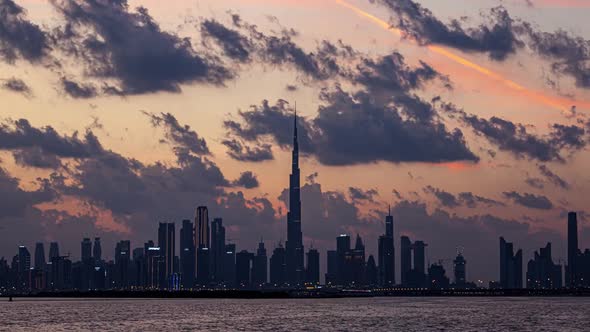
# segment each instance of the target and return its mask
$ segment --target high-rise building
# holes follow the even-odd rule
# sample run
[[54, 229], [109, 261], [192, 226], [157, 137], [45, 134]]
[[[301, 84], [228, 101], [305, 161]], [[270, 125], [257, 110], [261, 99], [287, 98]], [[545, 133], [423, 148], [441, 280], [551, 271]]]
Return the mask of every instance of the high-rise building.
[[160, 255], [163, 256], [165, 267], [165, 275], [167, 279], [175, 273], [174, 269], [175, 247], [176, 249], [175, 240], [175, 223], [159, 223], [158, 234], [158, 246], [160, 249]]
[[93, 256], [94, 260], [97, 264], [101, 262], [102, 258], [102, 252], [101, 243], [101, 239], [98, 237], [97, 236], [94, 240], [93, 251]]
[[325, 285], [336, 285], [338, 282], [338, 252], [335, 250], [328, 250], [326, 259], [327, 263], [327, 271], [325, 275]]
[[124, 240], [117, 243], [115, 249], [115, 278], [114, 276], [115, 285], [119, 288], [127, 288], [130, 284], [130, 275], [129, 277], [131, 258], [131, 246], [129, 240]]
[[462, 287], [466, 285], [466, 266], [467, 262], [461, 252], [459, 252], [453, 262], [454, 272], [454, 282], [457, 287]]
[[82, 242], [81, 243], [81, 259], [83, 262], [86, 261], [90, 261], [92, 258], [92, 243], [90, 239], [91, 238], [84, 238]]
[[31, 286], [30, 283], [31, 256], [29, 250], [24, 246], [19, 246], [18, 254], [17, 259], [17, 289], [22, 290], [29, 290]]
[[195, 220], [195, 234], [194, 232], [195, 238], [195, 249], [202, 248], [209, 248], [210, 246], [209, 223], [208, 210], [206, 206], [199, 206], [196, 211]]
[[359, 234], [358, 233], [355, 242], [355, 246], [346, 256], [346, 262], [347, 268], [350, 272], [350, 282], [357, 286], [361, 286], [365, 284], [365, 247]]
[[257, 287], [261, 286], [266, 284], [268, 280], [268, 266], [267, 252], [264, 245], [264, 242], [261, 241], [259, 244], [256, 255], [253, 259], [252, 274], [252, 284]]
[[393, 217], [390, 212], [386, 217], [385, 223], [386, 229], [385, 234], [379, 237], [378, 244], [378, 259], [379, 283], [385, 287], [393, 286], [395, 283], [395, 254], [393, 230]]
[[299, 151], [297, 128], [297, 116], [295, 113], [294, 122], [293, 151], [292, 152], [292, 171], [290, 175], [289, 192], [289, 210], [287, 214], [287, 230], [286, 253], [286, 265], [288, 284], [295, 285], [301, 284], [304, 280], [304, 252], [303, 239], [301, 227], [301, 211], [300, 188]]
[[374, 286], [378, 284], [378, 269], [374, 258], [373, 255], [370, 255], [367, 261], [365, 273], [365, 283], [368, 285]]
[[223, 283], [227, 286], [234, 286], [236, 279], [236, 245], [231, 243], [226, 244], [225, 251], [225, 255], [223, 261], [224, 266], [223, 267]]
[[60, 257], [59, 248], [59, 246], [57, 242], [52, 242], [50, 243], [49, 256], [49, 260], [50, 262], [53, 258]]
[[519, 249], [515, 255], [514, 252], [513, 243], [506, 242], [504, 238], [500, 236], [500, 286], [505, 289], [517, 289], [522, 288], [522, 250]]
[[41, 242], [37, 242], [35, 248], [35, 253], [34, 268], [37, 270], [44, 270], [45, 268], [46, 263], [45, 256], [44, 244]]
[[211, 276], [210, 271], [210, 249], [207, 247], [201, 247], [197, 249], [197, 265], [196, 278], [197, 284], [204, 286], [209, 284], [211, 280], [210, 277]]
[[164, 257], [161, 253], [161, 249], [158, 247], [148, 247], [146, 252], [147, 270], [147, 287], [154, 289], [162, 289], [166, 287], [167, 282], [165, 272], [165, 262]]
[[412, 269], [412, 244], [410, 239], [406, 236], [401, 236], [400, 243], [400, 250], [401, 272], [401, 282], [404, 286], [408, 285], [410, 277], [410, 273]]
[[193, 227], [193, 223], [189, 220], [183, 220], [180, 232], [180, 262], [181, 282], [182, 288], [190, 288], [194, 285], [196, 268], [195, 264], [196, 260], [196, 253], [194, 244]]
[[562, 266], [553, 263], [551, 249], [551, 243], [549, 243], [544, 247], [534, 253], [534, 258], [529, 261], [527, 265], [526, 282], [527, 288], [538, 289], [553, 289], [562, 287]]
[[251, 286], [252, 278], [251, 271], [252, 273], [252, 262], [255, 254], [249, 252], [245, 250], [243, 250], [236, 254], [236, 285], [241, 288], [247, 288]]
[[279, 286], [283, 286], [287, 282], [286, 269], [286, 252], [284, 248], [280, 242], [279, 244], [274, 250], [272, 255], [270, 259], [270, 281], [272, 285]]
[[578, 272], [579, 268], [578, 259], [579, 254], [578, 239], [577, 213], [573, 212], [568, 212], [568, 226], [567, 261], [567, 274], [566, 272], [567, 280], [567, 287], [577, 287], [579, 284], [579, 279]]
[[215, 218], [211, 225], [211, 248], [210, 252], [211, 256], [210, 258], [211, 262], [211, 274], [212, 280], [218, 283], [222, 281], [224, 276], [223, 269], [224, 265], [225, 249], [225, 228], [223, 225], [223, 220], [220, 218]]
[[337, 254], [337, 265], [336, 280], [336, 284], [341, 285], [348, 285], [351, 280], [351, 275], [347, 261], [347, 254], [349, 254], [351, 249], [351, 240], [349, 235], [345, 234], [342, 234], [337, 237], [337, 246], [336, 250]]
[[312, 248], [308, 251], [307, 255], [306, 282], [312, 284], [316, 284], [316, 285], [320, 283], [320, 255], [317, 249]]

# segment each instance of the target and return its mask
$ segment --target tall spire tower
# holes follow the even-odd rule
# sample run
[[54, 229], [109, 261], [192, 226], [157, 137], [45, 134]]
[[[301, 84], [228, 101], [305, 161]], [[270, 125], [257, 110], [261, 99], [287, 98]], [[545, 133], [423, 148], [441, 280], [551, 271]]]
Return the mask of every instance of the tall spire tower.
[[294, 125], [293, 147], [292, 156], [292, 170], [290, 175], [289, 198], [289, 211], [287, 215], [286, 267], [287, 273], [287, 279], [290, 285], [295, 285], [301, 284], [304, 280], [305, 273], [304, 268], [304, 250], [301, 227], [301, 210], [300, 187], [299, 151], [297, 125], [297, 111], [295, 106]]

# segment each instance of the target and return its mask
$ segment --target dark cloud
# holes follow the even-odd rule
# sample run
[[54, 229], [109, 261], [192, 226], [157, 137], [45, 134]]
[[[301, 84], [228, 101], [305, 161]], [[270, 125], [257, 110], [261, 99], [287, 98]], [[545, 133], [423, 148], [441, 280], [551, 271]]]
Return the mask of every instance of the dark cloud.
[[45, 151], [36, 145], [35, 147], [26, 148], [14, 151], [13, 156], [17, 164], [24, 167], [42, 168], [51, 169], [55, 169], [59, 168], [62, 164], [60, 158], [54, 154], [49, 153], [45, 153]]
[[[321, 98], [324, 103], [320, 108], [316, 117], [309, 120], [298, 118], [300, 146], [303, 153], [313, 155], [322, 163], [328, 165], [350, 165], [382, 161], [399, 162], [442, 162], [463, 160], [472, 161], [480, 160], [469, 149], [460, 130], [448, 131], [443, 123], [436, 119], [432, 106], [415, 96], [405, 96], [397, 99], [399, 107], [376, 104], [369, 94], [362, 92], [351, 95], [338, 88], [332, 91], [323, 90]], [[228, 120], [224, 124], [230, 135], [251, 142], [260, 142], [269, 139], [284, 148], [288, 148], [292, 140], [293, 121], [292, 114], [285, 102], [280, 101], [271, 107], [265, 100], [261, 106], [254, 106], [251, 110], [239, 112], [242, 121]]]
[[553, 208], [553, 204], [547, 197], [543, 196], [538, 196], [533, 194], [527, 193], [521, 194], [517, 192], [514, 191], [510, 192], [505, 192], [503, 193], [505, 197], [510, 199], [515, 202], [515, 203], [532, 209], [549, 210]]
[[363, 190], [362, 188], [354, 187], [349, 187], [348, 193], [352, 201], [363, 201], [374, 202], [375, 200], [375, 196], [378, 196], [378, 191], [374, 189]]
[[566, 126], [557, 124], [553, 125], [549, 134], [545, 136], [540, 136], [530, 133], [525, 125], [509, 121], [495, 116], [487, 120], [476, 116], [463, 113], [462, 120], [473, 129], [476, 134], [486, 138], [492, 143], [498, 146], [499, 150], [508, 151], [518, 157], [525, 157], [542, 161], [556, 161], [565, 162], [564, 152], [571, 152], [579, 150], [585, 147], [586, 143], [584, 139], [585, 129], [575, 126]]
[[81, 139], [78, 133], [76, 132], [69, 136], [60, 134], [53, 128], [49, 126], [38, 128], [34, 127], [25, 119], [20, 119], [15, 121], [10, 121], [0, 124], [0, 150], [9, 150], [15, 152], [15, 157], [20, 164], [24, 164], [33, 167], [48, 167], [51, 165], [58, 165], [55, 159], [56, 157], [67, 158], [87, 158], [102, 154], [104, 151], [100, 143], [94, 134], [88, 130]]
[[11, 0], [0, 0], [0, 58], [12, 64], [16, 60], [21, 58], [34, 63], [41, 61], [50, 52], [49, 39], [46, 33], [39, 26], [28, 21], [26, 17], [24, 9]]
[[1, 84], [0, 85], [3, 89], [22, 94], [26, 97], [30, 97], [33, 95], [32, 90], [23, 80], [16, 78], [12, 77], [14, 78], [4, 79], [6, 80], [0, 80]]
[[546, 165], [542, 164], [538, 165], [539, 170], [543, 176], [545, 176], [549, 181], [555, 185], [564, 189], [569, 189], [570, 187], [569, 183], [549, 169]]
[[464, 23], [458, 20], [453, 20], [449, 23], [442, 22], [429, 10], [411, 0], [376, 0], [380, 3], [391, 9], [398, 18], [392, 23], [395, 27], [400, 28], [408, 37], [425, 44], [435, 43], [457, 48], [469, 52], [476, 52], [487, 53], [491, 59], [500, 61], [514, 53], [524, 44], [514, 30], [513, 26], [514, 22], [504, 7], [493, 8], [488, 15], [489, 23], [480, 25], [472, 28], [464, 27]]
[[90, 84], [84, 84], [76, 82], [67, 78], [63, 77], [61, 80], [61, 84], [64, 92], [69, 96], [76, 99], [87, 99], [96, 97], [98, 93], [96, 87]]
[[258, 179], [256, 175], [250, 171], [246, 171], [246, 172], [241, 173], [240, 177], [236, 180], [232, 182], [234, 186], [242, 187], [248, 189], [256, 188], [260, 186]]
[[111, 93], [124, 94], [139, 94], [163, 91], [170, 92], [180, 92], [180, 84], [199, 83], [220, 85], [234, 77], [233, 73], [222, 65], [217, 57], [202, 52], [197, 53], [188, 39], [182, 38], [170, 32], [162, 31], [157, 23], [143, 6], [132, 12], [126, 0], [107, 1], [89, 0], [82, 2], [71, 0], [52, 0], [51, 3], [66, 20], [67, 26], [56, 36], [60, 38], [60, 47], [68, 54], [84, 59], [88, 76], [93, 78], [116, 81], [116, 86], [110, 86]]
[[222, 144], [228, 148], [227, 154], [232, 158], [239, 161], [250, 162], [260, 162], [275, 159], [270, 144], [260, 144], [256, 146], [250, 146], [243, 142], [237, 139], [233, 138], [234, 139], [227, 139], [222, 141]]
[[209, 38], [213, 38], [220, 45], [223, 50], [225, 55], [230, 58], [242, 62], [250, 62], [252, 58], [251, 54], [254, 48], [253, 42], [249, 38], [238, 31], [227, 27], [217, 21], [212, 19], [208, 19], [201, 23], [201, 31], [204, 37]]
[[525, 179], [525, 183], [534, 188], [539, 189], [543, 189], [544, 187], [544, 182], [543, 180], [539, 178], [535, 178], [528, 177]]
[[175, 145], [175, 149], [183, 149], [199, 155], [209, 155], [211, 153], [204, 138], [200, 137], [196, 131], [192, 130], [190, 126], [179, 124], [178, 120], [170, 113], [162, 113], [158, 115], [146, 112], [142, 112], [149, 117], [154, 127], [164, 127], [166, 139]]
[[488, 198], [473, 194], [472, 192], [462, 192], [457, 195], [455, 195], [446, 191], [429, 185], [424, 188], [424, 192], [433, 194], [437, 199], [444, 207], [453, 208], [464, 206], [471, 208], [475, 208], [481, 205], [489, 207], [498, 206], [504, 206], [504, 203]]
[[456, 197], [452, 194], [443, 190], [429, 186], [427, 186], [424, 190], [425, 192], [433, 194], [439, 201], [443, 206], [452, 208], [460, 206], [460, 203]]

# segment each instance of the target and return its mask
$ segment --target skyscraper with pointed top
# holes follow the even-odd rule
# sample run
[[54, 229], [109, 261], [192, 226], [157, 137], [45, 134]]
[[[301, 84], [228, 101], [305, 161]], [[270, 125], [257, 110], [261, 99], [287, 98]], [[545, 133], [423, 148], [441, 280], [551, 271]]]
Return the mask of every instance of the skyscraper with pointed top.
[[289, 200], [289, 210], [287, 214], [287, 230], [286, 253], [286, 269], [288, 281], [291, 285], [303, 284], [305, 275], [304, 264], [304, 250], [301, 227], [301, 210], [300, 187], [299, 151], [297, 125], [297, 114], [295, 109], [294, 122], [294, 130], [292, 160], [292, 171], [290, 175]]

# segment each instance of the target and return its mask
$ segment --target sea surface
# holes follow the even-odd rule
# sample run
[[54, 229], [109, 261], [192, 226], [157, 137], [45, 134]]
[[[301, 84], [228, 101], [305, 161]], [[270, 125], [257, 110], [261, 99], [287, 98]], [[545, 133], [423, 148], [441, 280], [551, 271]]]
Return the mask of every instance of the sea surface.
[[176, 331], [590, 331], [590, 298], [380, 298], [263, 300], [175, 299], [168, 300], [122, 299], [17, 299], [12, 303], [0, 298], [0, 331], [157, 331], [161, 332]]

